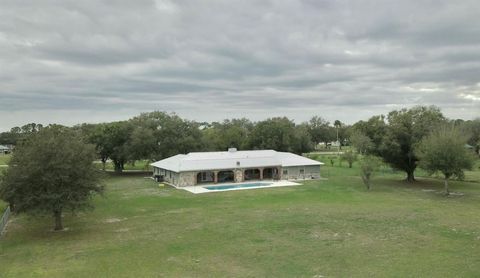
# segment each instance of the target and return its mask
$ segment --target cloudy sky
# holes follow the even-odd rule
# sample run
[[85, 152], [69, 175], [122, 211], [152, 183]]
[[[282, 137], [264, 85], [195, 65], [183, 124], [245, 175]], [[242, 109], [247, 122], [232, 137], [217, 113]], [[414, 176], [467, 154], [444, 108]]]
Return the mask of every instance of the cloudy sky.
[[438, 105], [448, 117], [470, 119], [480, 116], [480, 1], [368, 1], [292, 0], [260, 1], [156, 0], [86, 1], [0, 0], [0, 131], [29, 122], [73, 124], [83, 122], [97, 122], [126, 119], [141, 112], [156, 110], [171, 111], [189, 119], [209, 121], [235, 117], [246, 117], [256, 120], [285, 114], [299, 122], [317, 114], [331, 120], [339, 119], [349, 123], [395, 109], [417, 105]]

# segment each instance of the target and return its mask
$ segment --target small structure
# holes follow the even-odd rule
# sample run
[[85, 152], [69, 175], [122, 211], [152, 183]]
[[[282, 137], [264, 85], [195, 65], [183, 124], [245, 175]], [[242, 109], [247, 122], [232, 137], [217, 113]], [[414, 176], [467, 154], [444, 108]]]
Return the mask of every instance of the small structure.
[[320, 167], [323, 163], [291, 153], [285, 152], [279, 152], [272, 150], [260, 150], [238, 151], [234, 148], [230, 148], [227, 152], [194, 152], [186, 154], [180, 154], [152, 163], [154, 177], [159, 181], [164, 181], [176, 186], [181, 187], [212, 183], [232, 183], [256, 180], [283, 180], [316, 179], [320, 179]]
[[0, 155], [3, 155], [11, 153], [11, 148], [9, 146], [1, 145], [0, 146]]

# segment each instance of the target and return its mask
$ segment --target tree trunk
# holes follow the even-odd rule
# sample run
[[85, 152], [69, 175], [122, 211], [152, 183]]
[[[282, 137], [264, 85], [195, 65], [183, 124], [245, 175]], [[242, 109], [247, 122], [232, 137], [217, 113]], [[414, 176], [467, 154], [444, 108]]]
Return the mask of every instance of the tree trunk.
[[62, 214], [61, 210], [56, 210], [58, 211], [54, 211], [55, 226], [54, 230], [57, 231], [63, 230], [62, 215]]
[[353, 162], [349, 162], [349, 168], [353, 168], [352, 167]]
[[120, 173], [122, 172], [123, 168], [121, 163], [116, 161], [114, 161], [115, 171], [115, 172]]
[[11, 213], [15, 212], [15, 206], [13, 202], [9, 202], [10, 211]]
[[368, 191], [370, 190], [370, 175], [368, 174], [362, 174], [361, 176], [362, 180], [364, 183]]
[[409, 170], [408, 172], [407, 170], [407, 176], [406, 181], [410, 183], [411, 183], [415, 182], [414, 173], [414, 171], [413, 170]]
[[371, 175], [369, 172], [366, 176], [366, 183], [367, 189], [369, 192], [370, 188], [370, 180], [371, 176], [369, 175]]
[[445, 195], [449, 195], [450, 194], [448, 184], [448, 178], [446, 178], [444, 179], [445, 191]]

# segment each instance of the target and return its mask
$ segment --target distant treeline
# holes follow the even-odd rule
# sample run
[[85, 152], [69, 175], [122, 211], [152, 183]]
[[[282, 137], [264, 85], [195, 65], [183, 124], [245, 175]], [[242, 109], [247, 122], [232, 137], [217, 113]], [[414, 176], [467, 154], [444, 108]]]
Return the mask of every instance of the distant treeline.
[[[95, 145], [99, 158], [104, 162], [111, 158], [117, 171], [122, 171], [125, 163], [142, 159], [154, 161], [180, 153], [186, 153], [194, 151], [214, 151], [225, 150], [230, 147], [235, 147], [241, 150], [248, 149], [271, 149], [299, 153], [311, 152], [320, 142], [325, 144], [338, 140], [342, 146], [354, 144], [359, 152], [378, 155], [394, 167], [406, 171], [410, 176], [415, 168], [415, 158], [413, 154], [413, 146], [440, 123], [451, 123], [461, 128], [468, 136], [468, 144], [478, 151], [480, 140], [480, 119], [467, 121], [446, 119], [438, 108], [418, 106], [411, 109], [396, 110], [384, 115], [375, 116], [366, 121], [360, 121], [352, 125], [348, 125], [337, 120], [331, 123], [321, 117], [315, 116], [308, 121], [298, 124], [286, 117], [277, 117], [255, 122], [242, 118], [209, 123], [186, 120], [177, 115], [158, 111], [142, 114], [126, 121], [96, 124], [81, 124], [73, 127], [86, 142]], [[18, 145], [26, 136], [43, 128], [40, 124], [31, 123], [20, 127], [14, 127], [8, 132], [0, 133], [0, 144]]]

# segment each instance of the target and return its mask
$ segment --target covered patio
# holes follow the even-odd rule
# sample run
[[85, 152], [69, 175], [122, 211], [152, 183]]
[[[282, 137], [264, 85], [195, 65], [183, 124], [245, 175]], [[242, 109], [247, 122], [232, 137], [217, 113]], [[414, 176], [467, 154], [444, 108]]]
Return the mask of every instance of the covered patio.
[[244, 172], [244, 181], [257, 180], [279, 180], [280, 178], [278, 174], [280, 171], [278, 167], [268, 167], [266, 168], [257, 168], [245, 169]]
[[214, 184], [218, 183], [235, 182], [235, 175], [233, 170], [224, 170], [220, 171], [206, 171], [198, 172], [196, 175], [196, 184], [209, 184], [214, 183]]

